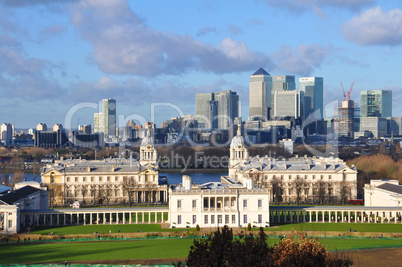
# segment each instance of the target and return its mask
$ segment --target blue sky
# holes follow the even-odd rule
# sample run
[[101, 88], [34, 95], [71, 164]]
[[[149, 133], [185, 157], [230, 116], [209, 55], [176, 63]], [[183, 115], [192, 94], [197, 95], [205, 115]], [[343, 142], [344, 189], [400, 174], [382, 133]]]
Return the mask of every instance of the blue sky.
[[393, 116], [402, 116], [402, 74], [402, 0], [249, 0], [183, 1], [65, 0], [3, 0], [0, 4], [0, 115], [1, 121], [15, 124], [15, 128], [30, 128], [40, 122], [65, 124], [67, 115], [72, 114], [72, 127], [82, 124], [93, 124], [93, 113], [97, 112], [96, 105], [101, 98], [115, 98], [121, 125], [128, 119], [135, 119], [138, 123], [153, 120], [158, 124], [172, 116], [195, 113], [195, 93], [232, 89], [240, 95], [243, 119], [247, 118], [249, 110], [248, 95], [249, 77], [261, 66], [272, 75], [295, 75], [297, 80], [301, 77], [315, 76], [324, 78], [324, 104], [328, 104], [328, 115], [333, 109], [332, 102], [342, 100], [341, 81], [347, 89], [356, 80], [351, 97], [359, 103], [361, 90], [388, 89], [393, 90]]

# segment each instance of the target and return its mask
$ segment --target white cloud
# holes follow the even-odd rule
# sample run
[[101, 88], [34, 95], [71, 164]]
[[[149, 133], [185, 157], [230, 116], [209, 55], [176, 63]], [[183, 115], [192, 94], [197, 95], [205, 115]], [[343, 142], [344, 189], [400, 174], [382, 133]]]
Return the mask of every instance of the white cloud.
[[387, 12], [384, 12], [381, 7], [376, 7], [365, 11], [348, 21], [343, 26], [343, 33], [346, 39], [361, 45], [386, 45], [393, 46], [402, 44], [402, 9], [394, 9]]
[[93, 55], [97, 64], [102, 71], [113, 74], [131, 74], [149, 76], [156, 76], [164, 74], [181, 74], [193, 70], [220, 73], [227, 73], [241, 71], [249, 71], [261, 66], [270, 65], [269, 58], [263, 54], [250, 51], [245, 44], [231, 39], [225, 39], [217, 46], [204, 44], [187, 35], [181, 35], [159, 31], [147, 27], [144, 21], [132, 12], [126, 1], [100, 1], [88, 0], [73, 5], [72, 12], [72, 21], [83, 38], [92, 44], [94, 48]]
[[346, 9], [354, 11], [359, 10], [364, 7], [374, 4], [377, 0], [280, 0], [282, 1], [274, 0], [261, 0], [270, 6], [278, 8], [286, 8], [294, 12], [298, 13], [307, 10], [311, 10], [319, 16], [322, 17], [324, 16], [324, 12], [321, 10], [322, 8], [333, 7], [341, 9]]
[[276, 64], [274, 69], [282, 70], [293, 74], [297, 74], [305, 76], [309, 75], [313, 72], [314, 68], [320, 67], [323, 62], [331, 55], [333, 49], [330, 45], [324, 46], [317, 44], [313, 44], [309, 45], [299, 45], [296, 49], [295, 53], [290, 46], [283, 46], [279, 52], [275, 52], [271, 54], [271, 60]]

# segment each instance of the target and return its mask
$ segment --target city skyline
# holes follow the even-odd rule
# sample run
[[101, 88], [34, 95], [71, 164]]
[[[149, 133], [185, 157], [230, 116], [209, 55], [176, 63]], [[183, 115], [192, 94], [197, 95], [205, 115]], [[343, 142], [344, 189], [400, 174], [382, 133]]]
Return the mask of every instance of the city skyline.
[[[63, 122], [70, 108], [79, 103], [87, 102], [98, 104], [100, 99], [113, 98], [119, 103], [118, 113], [127, 117], [132, 114], [139, 114], [150, 121], [151, 103], [167, 102], [180, 107], [185, 114], [195, 114], [194, 97], [196, 93], [215, 92], [230, 90], [237, 92], [241, 101], [241, 117], [249, 118], [249, 77], [261, 67], [273, 76], [286, 75], [295, 76], [297, 90], [299, 77], [324, 77], [324, 105], [342, 100], [341, 82], [346, 85], [356, 81], [351, 98], [359, 104], [361, 90], [393, 90], [393, 116], [402, 116], [402, 107], [396, 104], [402, 96], [401, 84], [398, 73], [402, 52], [399, 48], [402, 43], [401, 35], [399, 30], [402, 26], [402, 4], [398, 1], [359, 0], [355, 1], [285, 1], [279, 6], [273, 1], [208, 1], [201, 3], [184, 2], [126, 1], [28, 1], [22, 0], [0, 2], [0, 61], [0, 89], [2, 93], [0, 116], [4, 122], [14, 124], [16, 128], [33, 128], [42, 121], [50, 125]], [[77, 128], [79, 124], [93, 124], [93, 115], [99, 108], [86, 108], [74, 115], [72, 128]], [[156, 109], [157, 124], [179, 115], [174, 109]]]

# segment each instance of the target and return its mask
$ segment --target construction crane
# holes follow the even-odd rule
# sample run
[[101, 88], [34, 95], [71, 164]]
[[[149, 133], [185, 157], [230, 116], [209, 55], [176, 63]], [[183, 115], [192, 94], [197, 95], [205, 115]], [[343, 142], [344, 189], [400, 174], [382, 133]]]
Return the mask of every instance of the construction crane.
[[347, 95], [348, 99], [349, 102], [350, 100], [351, 93], [355, 82], [356, 81], [354, 81], [351, 86], [348, 92], [346, 93], [348, 94], [345, 94], [345, 91], [342, 83], [341, 81], [341, 85], [343, 93], [343, 101], [347, 100], [346, 99], [346, 95]]
[[350, 98], [351, 94], [355, 81], [354, 81], [351, 86], [350, 89], [347, 94], [348, 98], [348, 101], [350, 101]]

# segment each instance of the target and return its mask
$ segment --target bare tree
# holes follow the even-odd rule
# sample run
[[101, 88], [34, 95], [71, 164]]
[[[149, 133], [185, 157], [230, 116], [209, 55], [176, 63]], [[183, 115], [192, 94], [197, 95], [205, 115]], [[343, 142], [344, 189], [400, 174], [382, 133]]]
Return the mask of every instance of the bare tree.
[[7, 186], [11, 186], [11, 182], [9, 178], [11, 173], [12, 173], [12, 170], [9, 162], [2, 162], [0, 166], [0, 170], [3, 175], [5, 180], [4, 183]]
[[326, 192], [327, 187], [327, 183], [325, 181], [321, 180], [320, 180], [315, 183], [315, 186], [317, 190], [317, 194], [320, 206], [321, 205], [324, 203]]
[[59, 193], [59, 191], [57, 187], [55, 186], [49, 186], [49, 204], [52, 208], [53, 207], [57, 204], [57, 200]]
[[339, 192], [341, 203], [341, 204], [345, 204], [348, 197], [349, 197], [351, 190], [351, 189], [347, 182], [346, 181], [342, 181], [340, 185]]
[[299, 205], [302, 197], [303, 192], [305, 189], [305, 188], [307, 185], [306, 179], [304, 177], [300, 177], [298, 174], [297, 177], [293, 182], [296, 194], [296, 199], [297, 205]]
[[88, 192], [89, 185], [87, 184], [82, 184], [80, 190], [81, 190], [82, 198], [82, 202], [85, 203], [85, 197], [87, 196]]
[[270, 183], [271, 183], [273, 198], [274, 203], [277, 205], [282, 199], [282, 185], [283, 187], [282, 181], [281, 179], [274, 176]]
[[111, 199], [112, 196], [114, 191], [114, 185], [112, 184], [104, 184], [106, 185], [102, 185], [99, 190], [100, 198], [105, 202], [107, 206], [109, 206]]
[[98, 201], [96, 201], [96, 197], [98, 192], [97, 185], [93, 184], [92, 183], [89, 187], [89, 190], [91, 194], [91, 196], [93, 200], [93, 204], [94, 204]]
[[130, 208], [131, 207], [133, 200], [134, 202], [134, 197], [135, 193], [137, 190], [139, 185], [138, 184], [135, 180], [134, 177], [123, 177], [122, 187], [124, 192], [127, 192], [129, 203]]

